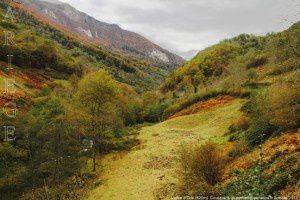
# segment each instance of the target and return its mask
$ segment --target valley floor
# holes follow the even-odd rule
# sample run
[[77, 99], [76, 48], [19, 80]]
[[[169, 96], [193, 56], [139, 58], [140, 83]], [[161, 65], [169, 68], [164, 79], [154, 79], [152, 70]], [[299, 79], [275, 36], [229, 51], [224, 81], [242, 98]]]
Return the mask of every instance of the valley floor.
[[236, 99], [224, 105], [200, 112], [192, 115], [177, 117], [159, 124], [142, 128], [139, 137], [141, 144], [137, 147], [126, 153], [122, 153], [110, 154], [102, 159], [101, 168], [101, 174], [99, 178], [101, 185], [93, 189], [89, 194], [87, 200], [135, 200], [170, 199], [177, 196], [178, 178], [179, 163], [177, 158], [178, 156], [178, 151], [182, 145], [192, 145], [196, 143], [201, 143], [210, 140], [225, 144], [227, 139], [223, 136], [233, 122], [241, 117], [240, 109], [243, 103], [242, 99]]

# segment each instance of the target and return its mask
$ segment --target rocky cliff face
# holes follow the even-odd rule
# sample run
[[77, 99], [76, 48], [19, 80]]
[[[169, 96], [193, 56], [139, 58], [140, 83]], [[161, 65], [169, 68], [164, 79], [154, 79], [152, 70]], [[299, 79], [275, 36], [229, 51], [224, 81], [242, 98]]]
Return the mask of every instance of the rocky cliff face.
[[77, 10], [73, 7], [57, 0], [20, 0], [24, 5], [54, 22], [62, 25], [72, 32], [93, 40], [97, 40], [101, 45], [111, 50], [119, 51], [137, 57], [153, 61], [158, 64], [166, 65], [171, 67], [175, 67], [183, 63], [184, 59], [176, 55], [171, 53], [146, 39], [142, 36], [133, 32], [121, 29], [118, 25], [101, 22], [86, 14]]

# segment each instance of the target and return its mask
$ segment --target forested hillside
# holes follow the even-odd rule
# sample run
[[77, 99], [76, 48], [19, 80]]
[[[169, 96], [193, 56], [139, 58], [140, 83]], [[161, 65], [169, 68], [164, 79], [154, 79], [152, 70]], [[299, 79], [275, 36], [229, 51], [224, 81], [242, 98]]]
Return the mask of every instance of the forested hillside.
[[[147, 61], [140, 60], [107, 51], [73, 35], [63, 29], [59, 30], [46, 21], [42, 18], [35, 18], [18, 3], [14, 12], [14, 21], [1, 22], [1, 39], [5, 37], [4, 31], [13, 31], [15, 46], [2, 46], [0, 54], [2, 62], [7, 60], [7, 53], [14, 54], [14, 59], [12, 59], [12, 63], [19, 67], [26, 68], [46, 69], [46, 73], [50, 71], [61, 79], [67, 79], [70, 75], [75, 74], [80, 77], [86, 72], [96, 70], [100, 68], [105, 69], [111, 73], [118, 81], [126, 83], [130, 85], [140, 92], [153, 88], [159, 84], [170, 72], [172, 68], [164, 66], [154, 66]], [[1, 2], [1, 19], [5, 16], [4, 10], [7, 6]]]
[[[298, 22], [289, 29], [281, 33], [271, 33], [266, 36], [259, 36], [244, 34], [242, 34], [232, 39], [228, 39], [201, 51], [189, 62], [175, 72], [168, 78], [167, 78], [162, 87], [162, 91], [165, 93], [172, 91], [179, 93], [189, 93], [193, 92], [197, 93], [198, 89], [213, 88], [217, 82], [223, 81], [225, 86], [232, 87], [230, 84], [240, 85], [242, 80], [245, 82], [244, 74], [249, 72], [258, 73], [256, 69], [265, 69], [269, 71], [266, 75], [279, 74], [285, 72], [296, 70], [299, 65], [299, 22]], [[235, 78], [232, 77], [234, 74]]]

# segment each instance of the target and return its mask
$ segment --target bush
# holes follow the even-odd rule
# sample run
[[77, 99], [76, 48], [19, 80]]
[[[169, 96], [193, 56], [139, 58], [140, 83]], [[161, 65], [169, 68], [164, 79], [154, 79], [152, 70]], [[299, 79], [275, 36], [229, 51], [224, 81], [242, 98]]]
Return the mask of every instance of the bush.
[[48, 87], [43, 87], [40, 91], [38, 95], [39, 96], [41, 97], [50, 95], [51, 91], [52, 90]]
[[297, 77], [296, 73], [295, 76], [284, 82], [278, 82], [271, 86], [268, 92], [267, 97], [267, 101], [263, 111], [271, 123], [277, 126], [284, 127], [282, 128], [287, 129], [298, 128], [300, 124], [300, 83], [299, 72]]
[[218, 188], [217, 184], [220, 182], [225, 164], [225, 160], [223, 154], [219, 150], [216, 143], [208, 142], [204, 144], [191, 150], [184, 148], [180, 151], [181, 172], [184, 172], [181, 174], [182, 180], [182, 186], [184, 191], [193, 195], [202, 195], [206, 196], [213, 195], [218, 195]]
[[254, 146], [255, 146], [262, 143], [272, 136], [273, 133], [278, 130], [278, 127], [277, 127], [273, 125], [267, 120], [262, 116], [261, 117], [257, 117], [252, 119], [251, 125], [249, 129], [250, 130], [246, 132], [246, 137], [249, 143], [249, 145]]
[[257, 94], [253, 94], [251, 97], [249, 102], [241, 109], [246, 111], [250, 117], [250, 125], [249, 129], [245, 132], [246, 139], [251, 146], [255, 146], [262, 143], [263, 142], [269, 138], [274, 132], [278, 130], [278, 127], [273, 125], [266, 116], [265, 114], [266, 104], [266, 90], [262, 90], [264, 91], [261, 91]]
[[199, 147], [201, 148], [196, 149], [194, 160], [192, 163], [192, 170], [194, 174], [198, 177], [202, 177], [208, 184], [213, 185], [217, 184], [220, 181], [222, 173], [222, 170], [224, 166], [224, 161], [223, 156], [218, 149], [216, 144], [209, 142], [208, 142], [203, 145]]
[[237, 142], [236, 142], [230, 151], [228, 155], [228, 157], [230, 160], [241, 156], [242, 155], [243, 155], [248, 152], [249, 152], [249, 149], [247, 144], [246, 141], [242, 140]]
[[300, 69], [300, 63], [299, 59], [291, 58], [283, 62], [281, 62], [277, 64], [272, 68], [271, 69], [269, 73], [271, 75], [278, 75], [289, 72], [294, 71], [298, 69]]
[[254, 71], [253, 70], [251, 71], [247, 74], [249, 82], [252, 83], [256, 81], [258, 77], [258, 74]]
[[250, 125], [249, 118], [245, 117], [241, 117], [241, 118], [232, 124], [229, 128], [229, 132], [232, 133], [233, 133], [240, 130], [245, 131], [249, 128]]
[[262, 55], [261, 55], [254, 57], [246, 66], [249, 70], [249, 68], [253, 68], [261, 66], [267, 63], [267, 61], [268, 61], [266, 56]]
[[18, 27], [15, 23], [9, 22], [7, 22], [3, 20], [4, 21], [0, 21], [0, 26], [4, 28], [5, 29], [18, 29]]
[[242, 138], [244, 138], [245, 134], [245, 131], [249, 129], [250, 125], [250, 121], [248, 117], [244, 117], [244, 116], [242, 117], [231, 125], [227, 133], [225, 133], [225, 136], [229, 135], [230, 136], [228, 140], [230, 142], [236, 141]]
[[123, 112], [122, 118], [123, 116], [124, 123], [126, 126], [133, 125], [139, 123], [141, 121], [140, 117], [141, 119], [140, 113], [142, 109], [140, 104], [135, 102], [129, 102], [124, 106], [126, 106]]
[[280, 81], [274, 84], [268, 89], [261, 91], [258, 95], [251, 97], [250, 102], [242, 109], [248, 112], [251, 118], [251, 124], [249, 129], [246, 133], [246, 137], [250, 145], [254, 146], [263, 142], [271, 136], [276, 133], [282, 132], [284, 130], [298, 128], [300, 124], [300, 88], [299, 84], [300, 80], [296, 74], [291, 75], [293, 76], [284, 81]]
[[169, 106], [168, 103], [164, 103], [160, 104], [161, 103], [154, 103], [156, 104], [149, 105], [144, 112], [144, 120], [147, 122], [158, 122], [162, 120], [163, 112], [164, 114], [165, 109]]

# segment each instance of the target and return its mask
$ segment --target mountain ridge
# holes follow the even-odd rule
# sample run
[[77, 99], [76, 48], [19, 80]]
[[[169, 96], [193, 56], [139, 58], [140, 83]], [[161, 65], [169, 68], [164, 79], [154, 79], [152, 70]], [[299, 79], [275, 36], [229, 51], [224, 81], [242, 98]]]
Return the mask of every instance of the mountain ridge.
[[112, 51], [116, 51], [140, 58], [149, 60], [158, 65], [165, 65], [172, 67], [183, 64], [184, 59], [166, 50], [142, 36], [134, 32], [122, 29], [119, 25], [106, 23], [96, 19], [83, 12], [79, 11], [70, 5], [62, 2], [60, 4], [56, 1], [26, 0], [21, 0], [22, 3], [28, 8], [42, 15], [48, 19], [65, 27], [72, 32], [91, 40], [97, 41], [102, 46], [107, 48]]
[[[93, 41], [89, 41], [82, 37], [74, 34], [60, 25], [55, 23], [50, 22], [42, 16], [28, 9], [22, 4], [11, 2], [0, 2], [0, 15], [4, 17], [4, 12], [9, 4], [14, 13], [14, 20], [6, 23], [0, 23], [0, 30], [6, 30], [16, 31], [15, 40], [19, 47], [11, 46], [0, 49], [0, 60], [6, 61], [8, 53], [14, 54], [14, 58], [11, 63], [15, 66], [28, 69], [38, 69], [51, 77], [67, 80], [74, 74], [80, 78], [87, 73], [101, 68], [106, 70], [118, 81], [132, 86], [136, 91], [141, 92], [156, 88], [162, 81], [166, 77], [174, 70], [176, 66], [158, 65], [145, 59], [141, 59], [114, 51], [109, 51], [101, 46], [97, 46]], [[24, 39], [29, 31], [31, 35], [29, 39]], [[4, 32], [1, 32], [1, 37], [4, 37]]]

